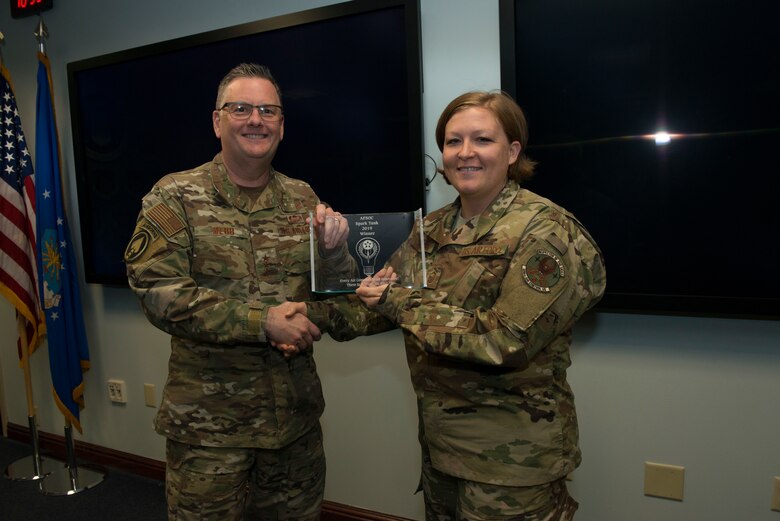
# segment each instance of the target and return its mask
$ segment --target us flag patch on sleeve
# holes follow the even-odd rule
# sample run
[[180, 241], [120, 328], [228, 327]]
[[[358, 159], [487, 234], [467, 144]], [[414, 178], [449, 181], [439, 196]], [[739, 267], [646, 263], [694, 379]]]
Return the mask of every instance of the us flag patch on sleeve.
[[185, 228], [185, 225], [177, 215], [169, 208], [162, 203], [158, 203], [146, 212], [145, 216], [159, 228], [168, 239]]

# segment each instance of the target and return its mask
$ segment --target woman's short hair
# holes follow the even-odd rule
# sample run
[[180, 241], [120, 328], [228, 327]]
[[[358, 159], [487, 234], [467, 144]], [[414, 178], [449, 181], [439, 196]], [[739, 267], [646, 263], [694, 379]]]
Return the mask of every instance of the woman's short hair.
[[525, 152], [528, 140], [528, 125], [523, 111], [510, 95], [502, 91], [473, 91], [462, 94], [451, 101], [443, 111], [438, 121], [435, 133], [436, 141], [440, 151], [443, 151], [446, 125], [455, 113], [465, 109], [475, 107], [484, 108], [492, 112], [502, 127], [510, 143], [516, 141], [520, 143], [521, 147], [519, 158], [508, 168], [508, 176], [518, 182], [529, 179], [533, 174], [536, 163], [527, 157]]

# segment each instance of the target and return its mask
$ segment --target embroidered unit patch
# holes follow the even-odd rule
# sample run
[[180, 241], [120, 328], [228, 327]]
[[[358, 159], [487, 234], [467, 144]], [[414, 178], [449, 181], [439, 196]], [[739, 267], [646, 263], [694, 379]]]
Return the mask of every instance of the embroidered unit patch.
[[125, 258], [126, 262], [131, 262], [139, 258], [144, 252], [150, 243], [151, 237], [150, 233], [145, 229], [142, 228], [133, 236], [125, 251]]
[[552, 287], [556, 285], [565, 275], [565, 269], [563, 264], [559, 257], [550, 251], [544, 250], [538, 250], [535, 254], [529, 258], [522, 267], [523, 277], [528, 286], [537, 291], [544, 293], [550, 292]]

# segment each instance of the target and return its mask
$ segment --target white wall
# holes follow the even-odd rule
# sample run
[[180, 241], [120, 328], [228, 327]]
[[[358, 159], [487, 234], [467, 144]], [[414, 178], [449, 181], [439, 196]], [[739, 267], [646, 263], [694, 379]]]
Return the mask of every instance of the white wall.
[[[780, 520], [780, 513], [769, 511], [771, 477], [780, 475], [780, 322], [591, 313], [576, 330], [570, 378], [579, 410], [584, 461], [570, 485], [581, 505], [578, 521]], [[316, 348], [327, 404], [323, 421], [328, 459], [326, 499], [408, 518], [423, 519], [422, 498], [412, 495], [419, 477], [415, 406], [398, 331], [342, 344], [325, 339]], [[160, 460], [164, 459], [164, 441], [150, 426], [156, 409], [143, 406], [143, 382], [154, 383], [160, 391], [167, 373], [168, 337], [147, 324], [129, 290], [83, 285], [83, 298], [93, 367], [85, 376], [87, 405], [81, 416], [85, 432], [76, 439]], [[197, 0], [162, 3], [145, 0], [114, 3], [88, 15], [95, 2], [68, 0], [44, 15], [50, 36], [47, 50], [53, 66], [56, 105], [68, 182], [71, 232], [80, 243], [67, 95], [66, 63], [168, 39], [333, 3], [327, 0], [235, 0], [227, 3]], [[438, 114], [450, 99], [467, 89], [500, 87], [497, 0], [422, 0], [425, 151], [440, 162], [433, 135]], [[12, 75], [28, 141], [34, 151], [36, 18], [11, 20], [7, 9], [0, 8], [0, 30], [7, 36], [2, 55]], [[0, 302], [0, 363], [10, 422], [27, 425], [22, 375], [16, 360], [13, 310], [5, 301]], [[686, 499], [681, 503], [642, 496], [643, 464], [645, 460], [686, 466]], [[51, 399], [47, 353], [44, 346], [33, 357], [34, 392], [42, 431], [62, 434], [62, 420]], [[109, 403], [105, 387], [108, 377], [126, 380], [130, 402], [123, 407]], [[429, 211], [449, 202], [455, 193], [438, 176], [427, 195]]]

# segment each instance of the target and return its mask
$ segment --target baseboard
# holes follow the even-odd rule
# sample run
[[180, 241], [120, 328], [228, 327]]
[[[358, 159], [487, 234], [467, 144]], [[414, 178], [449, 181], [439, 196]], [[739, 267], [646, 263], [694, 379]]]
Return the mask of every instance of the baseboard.
[[321, 521], [413, 521], [405, 518], [383, 514], [355, 507], [327, 501], [323, 502]]
[[[74, 440], [74, 450], [77, 461], [114, 468], [133, 474], [161, 481], [165, 480], [165, 462], [152, 459], [92, 444], [82, 441]], [[388, 515], [330, 501], [324, 501], [321, 521], [413, 521], [406, 518]], [[61, 460], [66, 460], [65, 436], [39, 431], [38, 436], [39, 449], [42, 455], [48, 455]], [[27, 444], [31, 442], [29, 428], [13, 423], [8, 423], [8, 438]]]
[[[77, 461], [111, 467], [133, 474], [162, 481], [165, 479], [165, 462], [127, 453], [77, 440], [73, 442]], [[42, 455], [49, 455], [62, 461], [66, 460], [65, 436], [39, 431], [38, 436], [39, 449]], [[8, 422], [8, 438], [29, 444], [31, 442], [29, 428]]]

